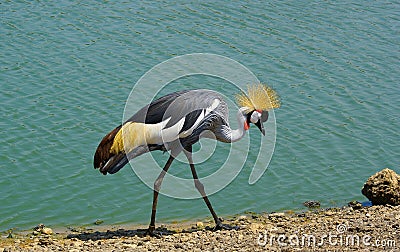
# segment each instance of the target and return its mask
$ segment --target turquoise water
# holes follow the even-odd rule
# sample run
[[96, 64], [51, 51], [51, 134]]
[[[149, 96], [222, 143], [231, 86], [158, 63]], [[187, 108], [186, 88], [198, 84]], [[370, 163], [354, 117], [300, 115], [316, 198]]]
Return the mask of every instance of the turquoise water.
[[[283, 105], [275, 114], [277, 121], [277, 139], [275, 152], [267, 171], [255, 185], [248, 185], [249, 169], [244, 169], [230, 185], [210, 198], [217, 213], [223, 216], [250, 211], [260, 212], [299, 209], [305, 200], [318, 200], [326, 207], [344, 204], [351, 200], [365, 200], [360, 191], [364, 181], [378, 170], [387, 167], [399, 172], [400, 50], [399, 16], [400, 4], [387, 1], [358, 1], [315, 2], [290, 1], [223, 3], [204, 2], [200, 4], [153, 2], [142, 3], [85, 1], [76, 3], [65, 1], [44, 2], [40, 1], [2, 1], [0, 5], [0, 81], [1, 85], [0, 158], [0, 230], [11, 228], [29, 228], [41, 222], [53, 226], [89, 224], [100, 218], [106, 224], [129, 223], [149, 223], [152, 193], [127, 166], [115, 175], [104, 176], [92, 168], [92, 157], [101, 138], [121, 121], [126, 100], [132, 87], [145, 72], [155, 65], [172, 57], [189, 53], [213, 53], [234, 59], [249, 68], [260, 80], [273, 86], [281, 96]], [[201, 199], [181, 200], [160, 196], [157, 220], [164, 222], [205, 217], [210, 215]], [[215, 78], [198, 76], [174, 82], [167, 86], [165, 92], [186, 88], [206, 87], [224, 92], [222, 81]], [[199, 168], [199, 175], [218, 169], [218, 162], [207, 162]], [[168, 155], [154, 154], [162, 165]], [[190, 170], [185, 166], [177, 164], [170, 169], [186, 169], [190, 178]], [[218, 149], [217, 155], [227, 155]]]

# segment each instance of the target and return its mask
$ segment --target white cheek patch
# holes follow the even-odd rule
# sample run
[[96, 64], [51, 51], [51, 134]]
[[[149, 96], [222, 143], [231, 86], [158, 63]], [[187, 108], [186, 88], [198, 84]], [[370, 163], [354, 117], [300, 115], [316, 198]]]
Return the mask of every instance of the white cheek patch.
[[260, 120], [261, 116], [261, 113], [260, 113], [256, 111], [254, 111], [251, 116], [250, 119], [250, 120], [252, 123], [256, 123]]

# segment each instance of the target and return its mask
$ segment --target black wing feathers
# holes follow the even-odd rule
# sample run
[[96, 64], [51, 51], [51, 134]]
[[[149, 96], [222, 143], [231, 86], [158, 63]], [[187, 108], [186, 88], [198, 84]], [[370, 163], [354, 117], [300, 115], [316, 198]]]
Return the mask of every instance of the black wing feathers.
[[204, 111], [203, 109], [199, 109], [191, 112], [186, 115], [184, 124], [182, 128], [179, 133], [181, 133], [185, 131], [190, 129], [195, 123], [197, 119]]
[[144, 123], [149, 124], [155, 124], [160, 122], [164, 119], [164, 114], [167, 110], [171, 103], [175, 101], [177, 97], [189, 91], [190, 90], [184, 90], [186, 91], [175, 92], [162, 97], [152, 102], [148, 105], [139, 110], [138, 112], [129, 119], [127, 121]]

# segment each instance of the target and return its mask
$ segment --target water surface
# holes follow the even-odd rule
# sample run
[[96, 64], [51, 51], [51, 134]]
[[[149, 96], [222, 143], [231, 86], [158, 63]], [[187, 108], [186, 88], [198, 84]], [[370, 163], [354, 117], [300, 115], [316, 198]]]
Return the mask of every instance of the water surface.
[[[217, 213], [224, 216], [248, 211], [263, 212], [302, 208], [302, 201], [320, 200], [325, 207], [344, 204], [351, 200], [365, 200], [360, 191], [364, 181], [378, 170], [387, 167], [399, 172], [399, 112], [400, 108], [399, 65], [400, 53], [399, 18], [400, 4], [388, 1], [366, 2], [337, 1], [332, 3], [325, 2], [275, 1], [268, 3], [250, 1], [241, 3], [223, 2], [184, 3], [146, 2], [141, 3], [88, 1], [73, 3], [67, 1], [45, 2], [5, 1], [0, 4], [0, 80], [1, 84], [0, 159], [0, 230], [11, 228], [30, 228], [40, 222], [54, 226], [87, 224], [101, 218], [106, 224], [125, 223], [147, 223], [150, 215], [152, 193], [128, 167], [111, 176], [103, 176], [92, 168], [92, 158], [98, 143], [105, 134], [120, 123], [128, 94], [136, 81], [153, 66], [172, 57], [189, 53], [213, 53], [231, 58], [246, 66], [262, 81], [274, 87], [281, 96], [283, 106], [275, 113], [277, 120], [277, 139], [275, 152], [267, 172], [254, 186], [247, 183], [251, 168], [245, 168], [230, 185], [210, 198]], [[202, 218], [210, 215], [202, 200], [179, 200], [161, 196], [159, 200], [158, 221], [165, 221]], [[203, 75], [171, 82], [163, 92], [202, 87], [226, 92], [224, 81]], [[207, 174], [218, 168], [218, 156], [213, 161], [199, 165], [199, 175]], [[178, 164], [172, 168], [180, 174], [191, 173], [185, 165]], [[168, 156], [157, 152], [156, 157], [162, 165]], [[227, 155], [219, 151], [216, 155]]]

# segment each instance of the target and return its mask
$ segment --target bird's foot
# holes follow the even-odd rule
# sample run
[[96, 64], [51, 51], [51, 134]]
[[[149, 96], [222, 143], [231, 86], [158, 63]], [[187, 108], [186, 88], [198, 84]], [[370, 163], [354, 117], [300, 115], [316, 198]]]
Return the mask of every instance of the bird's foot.
[[157, 238], [161, 238], [162, 237], [162, 233], [160, 232], [156, 232], [155, 230], [155, 226], [148, 226], [150, 227], [146, 230], [145, 235], [148, 236], [146, 235]]
[[237, 230], [241, 228], [238, 226], [232, 226], [227, 224], [223, 224], [221, 218], [216, 224], [216, 225], [213, 229], [213, 231], [222, 230]]

